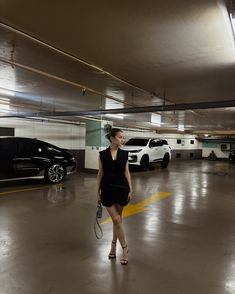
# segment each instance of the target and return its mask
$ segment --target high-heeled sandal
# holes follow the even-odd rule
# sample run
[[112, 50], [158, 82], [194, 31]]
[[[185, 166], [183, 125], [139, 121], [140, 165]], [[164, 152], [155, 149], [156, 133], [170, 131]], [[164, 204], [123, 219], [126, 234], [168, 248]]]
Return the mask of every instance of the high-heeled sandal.
[[[126, 257], [127, 258], [122, 257], [120, 260], [121, 265], [127, 265], [128, 263], [128, 258]], [[124, 246], [122, 246], [123, 250], [126, 248], [127, 248], [127, 250], [126, 254], [128, 254], [128, 250], [129, 252], [127, 245], [127, 244]]]
[[[108, 256], [109, 259], [115, 259], [116, 257], [116, 253], [117, 252], [113, 253], [110, 252]], [[115, 252], [116, 250], [116, 242], [115, 241], [111, 241], [113, 242], [111, 243], [115, 245]], [[113, 246], [113, 245], [112, 244], [112, 246]], [[112, 249], [111, 250], [112, 252]]]

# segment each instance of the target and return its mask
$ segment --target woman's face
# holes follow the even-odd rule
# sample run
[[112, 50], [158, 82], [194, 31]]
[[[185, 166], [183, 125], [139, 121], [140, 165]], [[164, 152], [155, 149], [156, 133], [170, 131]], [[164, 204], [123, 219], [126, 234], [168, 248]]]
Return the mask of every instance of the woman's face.
[[123, 132], [118, 132], [115, 137], [111, 137], [111, 141], [113, 145], [115, 145], [119, 147], [124, 144], [124, 137]]

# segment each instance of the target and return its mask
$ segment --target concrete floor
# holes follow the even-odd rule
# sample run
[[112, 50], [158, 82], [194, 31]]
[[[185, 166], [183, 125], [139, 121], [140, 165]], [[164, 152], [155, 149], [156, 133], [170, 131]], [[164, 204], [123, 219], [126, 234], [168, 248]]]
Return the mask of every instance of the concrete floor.
[[[95, 193], [96, 175], [81, 173], [67, 178], [62, 185], [50, 186], [36, 181], [1, 183], [0, 194], [0, 294], [75, 294], [79, 293], [112, 294], [120, 293], [137, 294], [147, 293], [168, 294], [214, 294], [235, 293], [235, 195], [234, 190], [235, 164], [219, 161], [212, 162], [199, 160], [172, 162], [167, 170], [161, 170], [159, 166], [147, 172], [132, 171], [132, 175], [135, 197], [127, 210], [128, 217], [123, 219], [129, 247], [129, 265], [121, 266], [119, 260], [121, 251], [119, 246], [117, 260], [108, 260], [107, 256], [109, 251], [111, 238], [111, 222], [102, 225], [104, 236], [100, 241], [96, 239], [93, 230], [95, 211]], [[104, 213], [103, 222], [108, 214]]]

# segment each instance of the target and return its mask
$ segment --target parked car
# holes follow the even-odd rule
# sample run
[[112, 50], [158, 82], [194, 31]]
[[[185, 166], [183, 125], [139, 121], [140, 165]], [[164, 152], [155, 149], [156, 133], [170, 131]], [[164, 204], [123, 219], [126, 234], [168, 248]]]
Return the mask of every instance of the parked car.
[[235, 150], [231, 150], [229, 153], [229, 160], [233, 162], [235, 162]]
[[5, 180], [7, 179], [40, 177], [51, 183], [58, 183], [62, 181], [66, 175], [76, 171], [76, 161], [72, 154], [71, 154], [66, 150], [40, 140], [30, 138], [12, 137], [2, 137], [0, 140], [0, 160], [1, 164], [0, 171], [0, 180]]
[[123, 147], [123, 150], [127, 150], [129, 153], [129, 165], [135, 165], [140, 166], [143, 170], [147, 170], [150, 163], [160, 163], [162, 168], [166, 168], [171, 160], [171, 149], [166, 140], [155, 138], [139, 138], [137, 137], [129, 139]]

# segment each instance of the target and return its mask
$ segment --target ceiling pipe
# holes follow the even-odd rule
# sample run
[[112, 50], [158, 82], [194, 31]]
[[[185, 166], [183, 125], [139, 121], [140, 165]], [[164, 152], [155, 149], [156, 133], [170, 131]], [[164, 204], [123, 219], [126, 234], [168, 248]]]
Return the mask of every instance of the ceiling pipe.
[[123, 113], [121, 114], [141, 113], [154, 112], [177, 111], [181, 111], [197, 109], [211, 109], [216, 108], [235, 107], [235, 100], [227, 100], [225, 101], [214, 101], [208, 102], [188, 103], [176, 104], [156, 106], [136, 107], [127, 108], [111, 109], [87, 110], [78, 111], [44, 112], [9, 112], [9, 114], [5, 116], [0, 116], [1, 117], [41, 117], [46, 117], [51, 116], [55, 117], [60, 116], [80, 116], [95, 115], [114, 114], [118, 114]]
[[[155, 93], [151, 93], [148, 91], [144, 89], [133, 83], [129, 82], [123, 78], [118, 77], [102, 68], [88, 62], [76, 56], [51, 45], [48, 43], [37, 38], [14, 27], [1, 21], [0, 22], [0, 27], [10, 31], [30, 40], [53, 51], [82, 64], [83, 64], [98, 71], [103, 74], [107, 75], [116, 80], [131, 87], [148, 94], [152, 94], [155, 95]], [[5, 62], [7, 61], [2, 61]], [[13, 64], [16, 65], [18, 64]]]
[[[84, 95], [84, 91], [90, 92], [91, 93], [105, 98], [109, 98], [115, 101], [123, 103], [127, 105], [129, 105], [122, 100], [113, 96], [104, 94], [104, 93], [97, 91], [76, 82], [71, 81], [63, 78], [34, 68], [17, 62], [11, 61], [5, 58], [1, 57], [0, 58], [0, 62], [1, 62], [12, 65], [31, 72], [41, 75], [50, 79], [52, 79], [61, 82], [80, 88], [82, 91], [83, 97]], [[4, 90], [9, 92], [9, 94], [4, 94], [4, 97], [10, 98], [12, 97], [23, 98], [26, 96], [24, 95], [29, 96], [29, 94], [26, 94], [19, 92], [11, 90], [0, 88], [0, 93]]]

